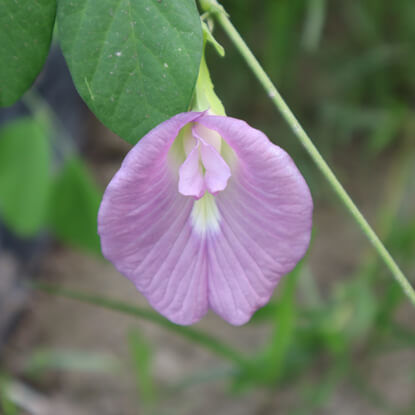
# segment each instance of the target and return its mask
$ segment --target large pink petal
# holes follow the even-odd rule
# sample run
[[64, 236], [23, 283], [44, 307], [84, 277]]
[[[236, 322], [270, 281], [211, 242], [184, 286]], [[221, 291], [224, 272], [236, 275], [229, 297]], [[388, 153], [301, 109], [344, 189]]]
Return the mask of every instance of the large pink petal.
[[209, 304], [214, 311], [230, 323], [237, 325], [247, 322], [255, 310], [262, 306], [268, 301], [281, 276], [291, 271], [307, 250], [311, 234], [312, 216], [312, 199], [306, 183], [293, 162], [286, 152], [270, 142], [264, 134], [240, 120], [217, 116], [202, 116], [197, 122], [218, 132], [234, 151], [237, 157], [232, 166], [232, 175], [225, 190], [217, 194], [215, 198], [220, 215], [220, 231], [207, 236], [208, 281], [209, 297]]
[[200, 319], [207, 311], [208, 306], [207, 283], [207, 267], [204, 242], [201, 237], [192, 231], [190, 215], [194, 201], [193, 197], [185, 197], [178, 192], [178, 166], [172, 166], [168, 158], [168, 152], [172, 143], [182, 127], [188, 123], [200, 117], [200, 113], [182, 113], [161, 124], [141, 139], [137, 145], [129, 152], [120, 169], [108, 185], [99, 211], [98, 226], [104, 256], [112, 262], [120, 272], [130, 279], [145, 296], [153, 307], [172, 321], [181, 324], [190, 324]]

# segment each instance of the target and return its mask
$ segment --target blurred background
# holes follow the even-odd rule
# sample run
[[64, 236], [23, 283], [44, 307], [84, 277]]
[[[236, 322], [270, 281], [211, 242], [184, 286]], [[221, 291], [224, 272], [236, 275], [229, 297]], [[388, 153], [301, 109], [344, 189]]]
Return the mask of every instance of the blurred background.
[[[290, 153], [310, 185], [315, 203], [313, 240], [305, 260], [279, 285], [270, 304], [258, 311], [249, 325], [234, 329], [211, 313], [192, 329], [179, 328], [147, 315], [148, 305], [135, 288], [101, 257], [96, 229], [96, 214], [103, 190], [131, 146], [107, 130], [92, 115], [76, 94], [56, 41], [45, 68], [32, 90], [14, 107], [0, 110], [0, 413], [46, 415], [225, 414], [229, 415], [308, 414], [415, 414], [415, 312], [287, 126], [219, 27], [215, 35], [226, 50], [226, 58], [220, 58], [213, 49], [208, 51], [208, 62], [218, 95], [223, 99], [228, 115], [244, 119]], [[415, 2], [411, 0], [261, 0], [222, 1], [235, 24], [344, 185], [384, 241], [410, 280], [415, 283], [415, 116]]]

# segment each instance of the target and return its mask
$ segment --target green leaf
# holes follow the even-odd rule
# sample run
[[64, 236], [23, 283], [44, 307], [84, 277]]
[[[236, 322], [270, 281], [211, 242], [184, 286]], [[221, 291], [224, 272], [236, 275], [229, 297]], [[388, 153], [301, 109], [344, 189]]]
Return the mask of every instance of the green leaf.
[[56, 10], [56, 0], [0, 0], [0, 106], [8, 106], [16, 102], [33, 83], [43, 66], [49, 51], [52, 35]]
[[70, 244], [96, 253], [100, 253], [100, 245], [99, 238], [97, 234], [97, 216], [98, 210], [102, 196], [101, 192], [94, 183], [88, 171], [82, 161], [76, 157], [67, 161], [63, 169], [57, 177], [53, 186], [50, 208], [49, 219], [49, 224], [52, 230], [58, 238]]
[[188, 110], [199, 69], [203, 44], [200, 20], [194, 0], [117, 0], [60, 0], [58, 4], [58, 26], [62, 48], [76, 86], [80, 94], [97, 117], [109, 128], [131, 143], [135, 143], [154, 126], [176, 114]]
[[44, 223], [47, 210], [50, 187], [50, 176], [51, 154], [46, 130], [35, 121], [28, 118], [10, 123], [0, 130], [0, 214], [5, 223], [20, 236], [28, 237], [37, 233]]

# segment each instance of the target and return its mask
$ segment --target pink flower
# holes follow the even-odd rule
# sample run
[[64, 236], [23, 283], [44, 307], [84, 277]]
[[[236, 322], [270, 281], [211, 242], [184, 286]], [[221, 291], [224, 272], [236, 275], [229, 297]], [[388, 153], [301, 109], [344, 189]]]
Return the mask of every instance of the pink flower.
[[107, 188], [99, 211], [98, 226], [104, 256], [112, 262], [120, 272], [130, 279], [156, 310], [175, 323], [186, 325], [194, 323], [202, 318], [210, 308], [228, 322], [235, 325], [245, 324], [257, 309], [268, 302], [276, 285], [282, 276], [292, 270], [305, 253], [309, 244], [312, 221], [312, 200], [307, 184], [286, 152], [270, 142], [264, 134], [238, 119], [195, 112], [179, 114], [157, 126], [138, 142], [129, 153]]

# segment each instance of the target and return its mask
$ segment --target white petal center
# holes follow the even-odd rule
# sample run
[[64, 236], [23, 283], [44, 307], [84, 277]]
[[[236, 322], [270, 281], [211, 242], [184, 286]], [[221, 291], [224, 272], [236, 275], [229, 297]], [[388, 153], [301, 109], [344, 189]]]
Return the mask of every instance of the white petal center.
[[220, 227], [220, 214], [216, 205], [215, 199], [210, 193], [206, 192], [204, 196], [200, 200], [195, 201], [191, 214], [191, 221], [194, 229], [198, 234], [203, 235], [207, 233], [215, 233], [219, 231]]

